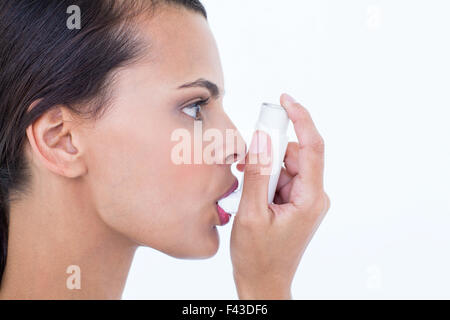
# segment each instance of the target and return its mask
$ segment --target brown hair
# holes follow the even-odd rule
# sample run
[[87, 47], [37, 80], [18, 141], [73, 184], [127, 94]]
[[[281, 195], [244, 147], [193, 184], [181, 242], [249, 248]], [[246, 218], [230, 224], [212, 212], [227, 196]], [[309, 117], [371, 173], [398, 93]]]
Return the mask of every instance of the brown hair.
[[[26, 128], [55, 105], [65, 105], [76, 114], [91, 117], [100, 117], [105, 111], [109, 95], [108, 86], [112, 72], [138, 59], [143, 53], [145, 46], [138, 38], [131, 19], [145, 11], [154, 12], [158, 4], [170, 4], [180, 6], [201, 14], [207, 19], [205, 8], [198, 0], [128, 0], [124, 1], [104, 0], [1, 0], [0, 5], [0, 285], [7, 259], [9, 208], [14, 194], [25, 192], [29, 175], [23, 151]], [[81, 14], [81, 29], [70, 29], [67, 24], [69, 8], [74, 5], [79, 6]], [[30, 105], [36, 101], [40, 101], [29, 111]], [[80, 105], [86, 106], [82, 111]]]

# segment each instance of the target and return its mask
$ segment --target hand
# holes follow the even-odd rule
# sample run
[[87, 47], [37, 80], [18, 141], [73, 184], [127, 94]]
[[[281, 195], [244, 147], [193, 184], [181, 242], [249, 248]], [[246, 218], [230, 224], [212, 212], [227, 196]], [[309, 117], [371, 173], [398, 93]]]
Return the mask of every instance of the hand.
[[285, 93], [280, 100], [294, 126], [299, 143], [289, 142], [284, 162], [286, 167], [281, 170], [273, 205], [267, 201], [269, 175], [260, 173], [267, 167], [267, 160], [271, 151], [270, 137], [261, 131], [256, 132], [244, 162], [237, 165], [237, 169], [244, 172], [243, 192], [238, 212], [235, 217], [231, 237], [231, 254], [234, 278], [240, 299], [291, 299], [291, 284], [301, 258], [312, 237], [330, 206], [330, 201], [323, 188], [324, 152], [324, 143], [313, 122], [308, 111]]

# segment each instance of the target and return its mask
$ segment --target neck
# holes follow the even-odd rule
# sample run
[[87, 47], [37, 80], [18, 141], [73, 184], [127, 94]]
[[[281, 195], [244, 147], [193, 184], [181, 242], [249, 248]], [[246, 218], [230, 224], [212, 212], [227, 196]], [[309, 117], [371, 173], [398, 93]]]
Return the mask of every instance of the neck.
[[36, 200], [44, 198], [35, 197], [11, 204], [7, 263], [3, 277], [0, 292], [0, 298], [7, 299], [120, 299], [137, 245], [122, 235], [109, 228], [92, 209], [85, 197], [74, 190], [65, 190], [56, 197], [47, 195], [46, 199], [56, 199], [45, 203]]

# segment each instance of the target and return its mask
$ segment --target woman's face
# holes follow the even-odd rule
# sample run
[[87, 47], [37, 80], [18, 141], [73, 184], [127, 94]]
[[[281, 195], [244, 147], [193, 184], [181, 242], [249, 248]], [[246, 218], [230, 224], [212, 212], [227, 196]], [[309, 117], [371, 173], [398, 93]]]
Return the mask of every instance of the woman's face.
[[[103, 221], [112, 228], [134, 241], [180, 258], [199, 258], [210, 257], [217, 252], [219, 241], [216, 226], [220, 224], [216, 202], [232, 185], [235, 180], [229, 165], [244, 156], [240, 151], [245, 143], [224, 111], [222, 104], [224, 85], [224, 79], [217, 47], [207, 22], [200, 14], [174, 7], [166, 7], [139, 28], [151, 45], [146, 58], [141, 62], [120, 71], [112, 87], [114, 93], [113, 104], [103, 117], [85, 130], [83, 141], [88, 173], [85, 180], [97, 212]], [[194, 123], [204, 132], [215, 127], [225, 139], [219, 139], [209, 151], [215, 158], [215, 163], [194, 164]], [[192, 141], [186, 145], [191, 152], [191, 163], [177, 164], [178, 157], [173, 155], [186, 155], [186, 153], [174, 152], [174, 147], [179, 146], [182, 140], [176, 135], [188, 132]], [[214, 97], [214, 88], [201, 86], [178, 88], [199, 79], [207, 80], [218, 86], [218, 97]], [[231, 130], [238, 136], [234, 144], [225, 144], [226, 130]], [[192, 105], [206, 99], [210, 100], [198, 113]], [[200, 153], [213, 141], [204, 141]]]

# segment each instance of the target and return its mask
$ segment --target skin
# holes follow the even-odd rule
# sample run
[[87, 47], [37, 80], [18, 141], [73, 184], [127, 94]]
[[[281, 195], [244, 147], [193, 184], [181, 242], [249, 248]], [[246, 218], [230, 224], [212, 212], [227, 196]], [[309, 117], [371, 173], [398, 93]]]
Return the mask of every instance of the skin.
[[[276, 198], [277, 205], [268, 206], [264, 198], [268, 178], [257, 173], [258, 164], [246, 165], [245, 142], [223, 109], [224, 78], [216, 43], [206, 20], [200, 15], [181, 8], [167, 6], [150, 19], [142, 19], [139, 24], [142, 36], [152, 45], [144, 59], [119, 71], [113, 84], [113, 106], [97, 121], [75, 117], [64, 105], [57, 106], [43, 115], [27, 129], [25, 152], [32, 173], [28, 191], [11, 204], [8, 260], [0, 293], [2, 299], [120, 299], [136, 248], [141, 245], [151, 247], [177, 258], [201, 259], [215, 255], [219, 246], [217, 227], [220, 223], [215, 203], [231, 186], [235, 180], [230, 168], [232, 162], [241, 161], [239, 169], [245, 171], [244, 195], [239, 211], [234, 221], [231, 248], [235, 281], [240, 298], [290, 298], [290, 284], [302, 253], [324, 213], [328, 210], [329, 202], [322, 185], [323, 153], [317, 141], [322, 142], [305, 109], [298, 104], [286, 103], [287, 95], [282, 96], [281, 102], [294, 122], [297, 134], [302, 143], [290, 143], [285, 161], [287, 169], [283, 169]], [[177, 143], [170, 139], [176, 129], [186, 129], [193, 135], [195, 120], [181, 109], [207, 97], [210, 102], [201, 110], [203, 130], [214, 128], [225, 134], [225, 130], [232, 130], [237, 138], [237, 145], [214, 144], [217, 164], [176, 165], [172, 160], [171, 151]], [[81, 268], [81, 290], [67, 290], [67, 267], [75, 264]], [[216, 83], [220, 95], [214, 99], [205, 87], [177, 88], [200, 78]], [[265, 231], [273, 235], [272, 241], [267, 241]]]
[[291, 299], [291, 285], [303, 253], [330, 207], [330, 200], [323, 188], [324, 154], [324, 141], [314, 124], [309, 112], [291, 97], [283, 93], [280, 100], [294, 126], [295, 132], [299, 142], [289, 142], [284, 160], [285, 167], [281, 171], [273, 204], [267, 205], [267, 193], [270, 175], [260, 173], [271, 164], [265, 164], [271, 149], [270, 138], [261, 131], [255, 133], [249, 152], [243, 161], [238, 164], [238, 169], [245, 172], [243, 191], [238, 212], [234, 221], [231, 238], [231, 255], [233, 266], [233, 273], [240, 299]]

